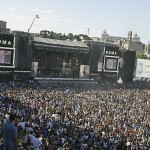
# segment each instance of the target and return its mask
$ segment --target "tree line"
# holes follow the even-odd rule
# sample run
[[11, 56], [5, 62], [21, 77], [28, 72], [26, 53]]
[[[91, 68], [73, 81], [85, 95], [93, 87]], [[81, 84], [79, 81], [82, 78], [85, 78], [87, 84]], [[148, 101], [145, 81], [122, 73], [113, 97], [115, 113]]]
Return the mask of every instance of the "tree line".
[[42, 31], [39, 32], [41, 33], [36, 33], [33, 35], [37, 37], [48, 38], [53, 39], [64, 40], [68, 40], [75, 41], [73, 40], [79, 41], [86, 40], [90, 40], [92, 39], [88, 37], [88, 35], [81, 34], [77, 35], [71, 34], [73, 33], [68, 33], [67, 36], [64, 32], [64, 34], [60, 33], [58, 33], [51, 31], [46, 30], [42, 30]]

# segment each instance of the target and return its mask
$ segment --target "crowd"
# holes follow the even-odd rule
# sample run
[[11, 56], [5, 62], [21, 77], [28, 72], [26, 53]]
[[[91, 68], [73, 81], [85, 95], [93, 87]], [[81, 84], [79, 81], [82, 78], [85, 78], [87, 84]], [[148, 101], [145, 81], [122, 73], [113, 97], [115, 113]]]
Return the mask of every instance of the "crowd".
[[71, 82], [59, 82], [39, 83], [28, 81], [29, 82], [3, 83], [0, 84], [0, 113], [1, 135], [1, 149], [5, 146], [10, 144], [9, 133], [5, 134], [6, 126], [6, 122], [13, 121], [16, 132], [12, 133], [16, 140], [15, 142], [17, 150], [25, 149], [26, 150], [71, 150], [150, 150], [150, 83], [147, 81], [138, 81], [131, 83], [120, 84], [107, 82], [103, 83], [97, 83]]

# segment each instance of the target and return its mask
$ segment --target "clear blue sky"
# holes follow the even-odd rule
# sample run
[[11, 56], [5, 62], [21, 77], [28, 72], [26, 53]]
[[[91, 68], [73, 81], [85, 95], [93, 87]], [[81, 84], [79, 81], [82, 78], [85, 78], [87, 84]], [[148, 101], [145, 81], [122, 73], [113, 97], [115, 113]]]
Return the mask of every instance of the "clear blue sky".
[[88, 27], [90, 36], [95, 37], [101, 37], [102, 32], [105, 28], [110, 36], [118, 36], [127, 37], [128, 31], [132, 30], [134, 35], [136, 32], [140, 38], [142, 42], [147, 43], [150, 39], [150, 0], [89, 0], [0, 0], [0, 20], [3, 20], [7, 22], [7, 27], [13, 30], [27, 31], [30, 26], [32, 21], [36, 14], [38, 14], [40, 18], [35, 20], [30, 32], [35, 32], [39, 33], [42, 30], [46, 30], [53, 31], [57, 33], [63, 33], [67, 34], [70, 33], [77, 34], [81, 33], [84, 34], [88, 34]]

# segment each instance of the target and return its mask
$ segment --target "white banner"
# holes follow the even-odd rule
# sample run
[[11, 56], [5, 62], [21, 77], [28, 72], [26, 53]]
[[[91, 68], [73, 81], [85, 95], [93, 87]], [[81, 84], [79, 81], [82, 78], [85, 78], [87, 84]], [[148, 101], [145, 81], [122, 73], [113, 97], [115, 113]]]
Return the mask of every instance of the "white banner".
[[150, 60], [146, 59], [137, 59], [136, 73], [136, 77], [150, 77]]
[[89, 73], [90, 69], [89, 65], [80, 65], [80, 77], [89, 77]]

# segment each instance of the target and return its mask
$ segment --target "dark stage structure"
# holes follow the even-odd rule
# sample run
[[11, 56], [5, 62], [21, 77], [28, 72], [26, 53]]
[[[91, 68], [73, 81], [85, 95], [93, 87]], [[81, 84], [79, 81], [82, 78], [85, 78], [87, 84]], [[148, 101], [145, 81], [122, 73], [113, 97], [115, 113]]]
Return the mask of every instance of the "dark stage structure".
[[110, 44], [102, 42], [98, 42], [88, 41], [87, 44], [90, 48], [89, 56], [90, 60], [90, 74], [95, 80], [100, 81], [117, 81], [119, 67], [119, 62], [120, 54], [119, 47], [113, 44]]
[[13, 79], [13, 75], [15, 64], [14, 65], [15, 59], [15, 55], [14, 40], [14, 36], [12, 34], [8, 34], [0, 33], [0, 81], [14, 80]]
[[80, 65], [89, 65], [89, 47], [85, 44], [83, 42], [75, 41], [69, 41], [52, 39], [36, 37], [34, 37], [32, 45], [32, 74], [35, 78], [35, 76], [42, 77], [79, 77], [80, 71]]
[[[102, 42], [86, 41], [74, 41], [60, 40], [47, 38], [35, 37], [29, 33], [17, 31], [14, 31], [10, 34], [0, 34], [0, 78], [2, 81], [13, 80], [20, 80], [33, 79], [37, 77], [42, 78], [77, 78], [93, 79], [97, 81], [117, 81], [119, 77], [124, 82], [133, 82], [133, 76], [135, 60], [135, 52], [131, 51], [121, 51], [119, 47], [115, 45]], [[121, 61], [121, 60], [123, 60], [123, 65]]]
[[131, 82], [133, 81], [134, 73], [135, 64], [136, 56], [136, 52], [134, 51], [128, 51], [130, 50], [122, 52], [122, 56], [121, 57], [123, 61], [122, 67], [120, 64], [119, 69], [119, 75], [121, 78], [123, 82]]

